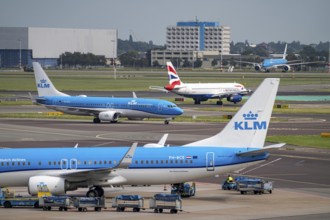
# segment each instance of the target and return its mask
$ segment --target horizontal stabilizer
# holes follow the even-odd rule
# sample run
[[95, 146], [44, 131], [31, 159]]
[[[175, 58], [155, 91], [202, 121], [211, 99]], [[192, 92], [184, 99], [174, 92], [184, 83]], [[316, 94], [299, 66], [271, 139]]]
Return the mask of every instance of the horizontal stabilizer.
[[238, 156], [249, 156], [258, 155], [265, 152], [268, 152], [269, 149], [276, 149], [280, 148], [285, 145], [285, 143], [282, 143], [278, 144], [267, 146], [263, 148], [257, 150], [249, 151], [235, 154]]
[[164, 88], [165, 87], [157, 86], [149, 86], [149, 89], [152, 90], [156, 90], [166, 92], [167, 92], [169, 91]]

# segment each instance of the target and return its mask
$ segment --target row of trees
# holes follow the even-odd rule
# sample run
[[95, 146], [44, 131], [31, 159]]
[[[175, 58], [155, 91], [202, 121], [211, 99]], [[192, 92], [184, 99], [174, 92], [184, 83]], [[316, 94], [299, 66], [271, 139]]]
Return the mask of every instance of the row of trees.
[[[158, 62], [151, 63], [151, 49], [165, 49], [165, 47], [155, 45], [151, 42], [147, 43], [143, 42], [134, 42], [131, 36], [129, 40], [118, 40], [118, 58], [121, 64], [122, 65], [128, 67], [158, 67], [160, 66]], [[261, 62], [263, 58], [269, 57], [271, 53], [282, 54], [285, 47], [286, 42], [276, 42], [264, 43], [251, 46], [248, 41], [243, 42], [236, 42], [238, 43], [231, 42], [231, 54], [241, 54], [244, 61]], [[317, 44], [306, 45], [302, 44], [298, 41], [293, 41], [292, 43], [288, 43], [287, 54], [287, 60], [302, 60], [305, 62], [324, 61], [328, 61], [329, 53], [329, 42], [321, 42]], [[77, 52], [72, 53], [66, 52], [61, 54], [58, 60], [58, 65], [77, 66], [104, 66], [107, 64], [104, 56], [100, 56], [89, 53], [86, 54]], [[172, 60], [173, 64], [179, 63], [181, 67], [193, 67], [197, 68], [202, 66], [202, 60], [198, 60], [193, 63], [186, 60], [174, 59], [176, 60]], [[236, 61], [229, 61], [223, 60], [222, 65], [232, 64]], [[212, 61], [212, 65], [217, 65], [218, 60]], [[113, 64], [112, 59], [110, 64]]]
[[91, 53], [83, 54], [85, 53], [76, 52], [72, 53], [68, 52], [64, 52], [66, 53], [61, 54], [58, 60], [58, 65], [71, 66], [84, 66], [82, 67], [91, 66], [105, 66], [106, 64], [106, 60], [105, 56], [103, 56], [95, 55]]

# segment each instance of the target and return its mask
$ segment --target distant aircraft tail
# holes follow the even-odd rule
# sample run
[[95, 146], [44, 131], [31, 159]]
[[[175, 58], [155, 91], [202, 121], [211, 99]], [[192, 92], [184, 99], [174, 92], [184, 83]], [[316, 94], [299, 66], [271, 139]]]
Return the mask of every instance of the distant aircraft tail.
[[211, 146], [218, 147], [216, 146], [227, 147], [260, 148], [260, 149], [264, 147], [265, 140], [269, 124], [274, 103], [280, 80], [277, 78], [269, 78], [264, 80], [254, 93], [240, 109], [222, 131], [212, 137], [185, 145], [186, 146]]
[[70, 96], [57, 90], [50, 80], [47, 75], [44, 71], [41, 66], [38, 62], [32, 62], [33, 66], [35, 77], [38, 94], [39, 97], [44, 96]]
[[183, 84], [183, 83], [180, 79], [174, 67], [171, 62], [167, 62], [167, 68], [169, 80], [169, 84], [165, 86], [165, 89], [170, 90], [174, 89], [176, 87], [182, 86]]
[[285, 48], [283, 55], [283, 59], [286, 59], [287, 53], [287, 45], [286, 43]]

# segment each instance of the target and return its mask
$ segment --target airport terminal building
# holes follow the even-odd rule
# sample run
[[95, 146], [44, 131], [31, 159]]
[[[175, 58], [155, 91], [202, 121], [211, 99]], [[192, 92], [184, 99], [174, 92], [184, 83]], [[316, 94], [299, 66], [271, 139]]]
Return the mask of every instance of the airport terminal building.
[[192, 62], [199, 58], [202, 59], [207, 56], [211, 56], [215, 57], [223, 55], [230, 55], [230, 43], [231, 39], [230, 32], [230, 27], [226, 26], [220, 26], [219, 22], [208, 22], [192, 21], [190, 22], [177, 22], [177, 26], [168, 26], [166, 30], [166, 50], [153, 50], [151, 53], [151, 63], [157, 61], [161, 65], [165, 65], [167, 60], [176, 59], [185, 60]]
[[58, 66], [57, 61], [62, 53], [69, 52], [91, 53], [95, 55], [103, 55], [108, 59], [117, 57], [117, 46], [118, 32], [114, 29], [81, 29], [59, 28], [24, 27], [0, 27], [0, 68], [11, 68], [16, 67], [31, 66], [32, 60], [40, 62], [44, 66]]

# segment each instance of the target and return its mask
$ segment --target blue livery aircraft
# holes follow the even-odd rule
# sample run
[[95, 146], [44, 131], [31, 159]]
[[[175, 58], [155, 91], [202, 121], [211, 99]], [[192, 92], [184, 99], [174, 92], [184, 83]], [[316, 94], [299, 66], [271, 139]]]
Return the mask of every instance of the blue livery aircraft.
[[314, 63], [318, 63], [316, 62], [309, 62], [297, 63], [297, 61], [296, 60], [292, 61], [288, 61], [286, 58], [287, 54], [287, 44], [286, 44], [282, 58], [264, 59], [262, 63], [256, 63], [252, 62], [240, 61], [242, 63], [246, 63], [253, 64], [256, 71], [261, 71], [270, 72], [271, 69], [282, 69], [282, 72], [285, 72], [290, 71], [292, 65], [293, 66], [307, 64]]
[[37, 104], [41, 104], [50, 109], [51, 109], [69, 114], [77, 115], [94, 116], [93, 123], [99, 123], [102, 121], [117, 122], [120, 117], [126, 117], [130, 120], [142, 120], [145, 118], [164, 118], [167, 125], [173, 117], [183, 114], [183, 110], [171, 102], [165, 100], [141, 98], [131, 97], [133, 98], [121, 98], [99, 97], [86, 97], [85, 95], [77, 96], [70, 96], [57, 90], [52, 83], [38, 62], [33, 62], [34, 71], [38, 93], [38, 96], [35, 100]]
[[223, 104], [222, 99], [225, 98], [230, 102], [237, 103], [241, 101], [243, 96], [249, 93], [251, 91], [246, 89], [243, 85], [236, 83], [184, 83], [180, 80], [179, 76], [176, 71], [171, 62], [167, 62], [167, 68], [169, 80], [169, 84], [164, 87], [154, 86], [150, 86], [150, 89], [163, 91], [167, 92], [171, 92], [185, 97], [192, 98], [195, 104], [199, 104], [203, 101], [207, 101], [209, 99], [220, 99], [217, 102], [218, 106]]
[[211, 137], [181, 146], [164, 147], [164, 136], [158, 144], [138, 147], [136, 142], [129, 146], [122, 147], [54, 148], [38, 148], [0, 149], [0, 187], [27, 186], [30, 194], [34, 195], [41, 191], [48, 191], [55, 195], [65, 194], [68, 190], [75, 190], [79, 187], [88, 187], [87, 196], [103, 196], [105, 187], [116, 185], [147, 185], [180, 183], [239, 170], [266, 160], [269, 156], [268, 149], [281, 147], [285, 144], [276, 144], [268, 146], [264, 146], [273, 107], [280, 80], [276, 78], [270, 78], [264, 80], [253, 94], [229, 122], [222, 131]]

